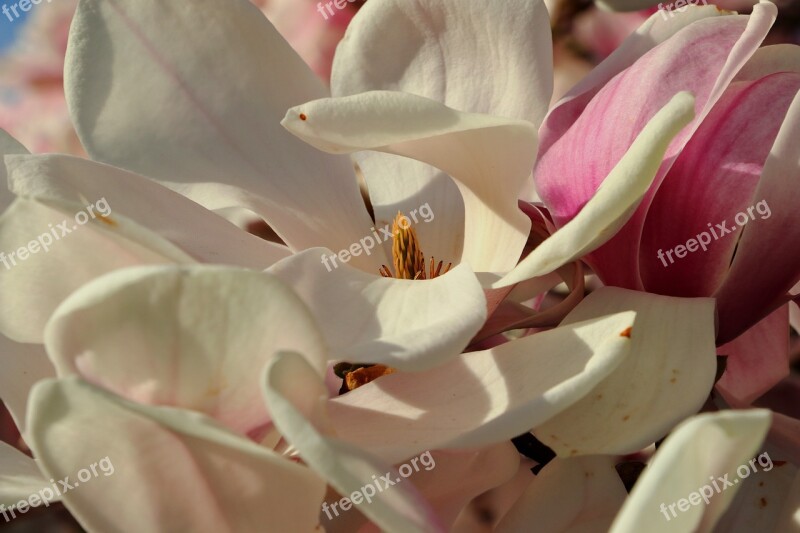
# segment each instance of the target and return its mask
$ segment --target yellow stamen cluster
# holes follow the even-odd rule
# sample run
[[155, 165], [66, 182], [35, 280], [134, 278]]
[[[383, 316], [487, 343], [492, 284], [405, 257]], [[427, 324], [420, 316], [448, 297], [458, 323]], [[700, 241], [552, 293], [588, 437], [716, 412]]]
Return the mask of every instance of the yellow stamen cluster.
[[391, 374], [396, 372], [396, 370], [390, 367], [378, 364], [370, 366], [363, 367], [351, 372], [347, 373], [344, 380], [344, 385], [348, 391], [351, 391], [373, 381], [382, 376]]
[[451, 262], [442, 270], [444, 264], [442, 260], [436, 265], [434, 257], [431, 257], [429, 272], [426, 272], [425, 259], [417, 235], [408, 218], [399, 211], [393, 223], [393, 242], [392, 253], [395, 276], [384, 264], [380, 270], [380, 274], [385, 277], [393, 277], [410, 280], [431, 279], [448, 272], [452, 266]]

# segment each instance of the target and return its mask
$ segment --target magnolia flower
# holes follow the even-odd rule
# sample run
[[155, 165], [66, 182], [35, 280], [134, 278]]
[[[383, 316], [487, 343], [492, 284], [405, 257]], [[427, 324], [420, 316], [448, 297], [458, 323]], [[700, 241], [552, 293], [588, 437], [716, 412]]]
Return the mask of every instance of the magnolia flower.
[[[778, 45], [755, 50], [775, 19], [773, 4], [757, 4], [751, 17], [721, 15], [713, 6], [694, 8], [667, 22], [656, 15], [551, 111], [542, 128], [542, 142], [534, 175], [538, 190], [559, 228], [577, 215], [649, 117], [678, 88], [690, 88], [697, 97], [697, 117], [670, 146], [654, 182], [632, 219], [613, 239], [586, 259], [605, 284], [683, 297], [713, 296], [718, 304], [719, 328], [717, 339], [722, 354], [729, 355], [728, 370], [719, 388], [728, 395], [749, 401], [763, 393], [788, 373], [787, 357], [788, 309], [784, 304], [792, 298], [791, 290], [800, 278], [800, 264], [791, 250], [800, 235], [794, 210], [789, 207], [800, 191], [795, 184], [798, 154], [793, 140], [798, 126], [800, 75], [797, 45]], [[710, 52], [694, 55], [687, 65], [685, 54], [713, 42]], [[626, 113], [631, 98], [644, 103], [636, 115]]]
[[[172, 300], [170, 305], [155, 305], [165, 313], [177, 313], [175, 291], [162, 292], [165, 281], [148, 288], [148, 279], [128, 287], [128, 277], [142, 276], [138, 271], [123, 271], [115, 278], [102, 278], [75, 292], [81, 286], [119, 268], [144, 264], [220, 262], [258, 270], [268, 267], [291, 252], [287, 248], [264, 241], [242, 232], [219, 217], [150, 180], [123, 170], [66, 156], [29, 156], [23, 147], [9, 138], [3, 138], [3, 150], [8, 156], [8, 177], [12, 190], [18, 197], [3, 216], [1, 239], [4, 250], [16, 250], [31, 239], [63, 224], [62, 218], [76, 211], [88, 199], [102, 195], [113, 208], [113, 214], [86, 226], [46, 253], [30, 255], [26, 263], [5, 269], [0, 278], [5, 301], [19, 304], [14, 313], [8, 312], [0, 319], [5, 335], [3, 396], [32, 447], [45, 474], [56, 476], [78, 462], [78, 456], [115, 448], [120, 432], [107, 430], [106, 422], [94, 428], [101, 428], [100, 434], [92, 430], [91, 447], [78, 440], [68, 453], [53, 444], [64, 438], [59, 429], [75, 434], [90, 419], [80, 413], [90, 411], [90, 405], [107, 413], [97, 413], [97, 419], [110, 418], [107, 424], [120, 423], [127, 419], [126, 412], [149, 420], [183, 434], [202, 435], [203, 442], [224, 442], [249, 457], [256, 454], [270, 464], [277, 460], [274, 456], [257, 451], [244, 437], [256, 442], [265, 439], [263, 421], [251, 419], [258, 404], [244, 406], [246, 419], [234, 423], [212, 405], [199, 401], [209, 393], [213, 398], [237, 389], [244, 393], [249, 389], [225, 372], [212, 387], [201, 377], [196, 381], [178, 386], [188, 395], [184, 398], [170, 394], [176, 384], [167, 380], [168, 376], [182, 376], [176, 369], [180, 361], [165, 364], [161, 359], [175, 343], [181, 344], [178, 333], [147, 329], [148, 321], [158, 316], [152, 305]], [[394, 442], [394, 448], [380, 452], [378, 448], [371, 450], [389, 463], [399, 461], [427, 448], [445, 448], [451, 445], [470, 449], [480, 445], [486, 449], [478, 455], [493, 457], [493, 475], [484, 483], [473, 485], [466, 493], [463, 487], [441, 487], [431, 486], [428, 492], [450, 508], [450, 520], [454, 519], [461, 505], [478, 492], [512, 474], [517, 466], [508, 460], [509, 445], [495, 452], [485, 447], [519, 434], [584, 394], [610, 371], [627, 352], [628, 336], [619, 336], [632, 325], [632, 313], [626, 312], [593, 318], [589, 321], [560, 329], [556, 334], [543, 336], [506, 347], [502, 356], [491, 351], [473, 354], [469, 363], [477, 368], [493, 365], [499, 356], [509, 360], [503, 365], [524, 366], [515, 372], [517, 383], [507, 385], [516, 389], [530, 379], [535, 367], [549, 361], [554, 370], [501, 409], [488, 411], [479, 419], [474, 418], [475, 410], [483, 404], [482, 393], [497, 377], [478, 372], [485, 385], [461, 388], [466, 402], [472, 402], [473, 410], [464, 410], [457, 404], [434, 415], [443, 422], [457, 410], [463, 424], [449, 428], [443, 423], [420, 421], [416, 432]], [[325, 320], [323, 334], [332, 359], [341, 359], [345, 353], [350, 361], [364, 359], [387, 362], [399, 370], [430, 367], [461, 352], [483, 323], [486, 315], [486, 304], [480, 286], [467, 265], [463, 264], [435, 279], [413, 282], [379, 277], [377, 265], [371, 274], [344, 267], [328, 278], [330, 283], [321, 284], [319, 278], [306, 276], [295, 283], [295, 287]], [[255, 58], [269, 49], [276, 65], [292, 65], [311, 92], [318, 90], [318, 85], [272, 28], [245, 4], [233, 2], [225, 6], [210, 2], [198, 11], [178, 8], [166, 14], [152, 5], [125, 6], [131, 12], [120, 12], [117, 4], [84, 2], [80, 7], [73, 25], [67, 72], [68, 99], [74, 112], [85, 107], [71, 96], [81, 99], [95, 78], [91, 76], [72, 89], [69, 82], [73, 73], [82, 72], [87, 64], [98, 64], [94, 54], [102, 49], [95, 46], [93, 40], [109, 34], [122, 37], [121, 46], [106, 50], [113, 61], [116, 54], [132, 48], [123, 39], [132, 39], [140, 46], [149, 42], [140, 32], [133, 31], [129, 25], [137, 21], [135, 28], [151, 27], [162, 30], [152, 34], [155, 39], [174, 38], [176, 33], [165, 28], [184, 27], [187, 20], [203, 25], [196, 13], [203, 13], [216, 26], [227, 19], [230, 29], [236, 28], [246, 42], [261, 39], [263, 46], [253, 46], [251, 51]], [[267, 387], [270, 409], [281, 432], [297, 447], [303, 460], [341, 492], [349, 492], [369, 479], [364, 463], [358, 456], [344, 469], [337, 463], [346, 460], [348, 448], [328, 443], [327, 439], [299, 439], [296, 435], [337, 427], [347, 437], [360, 444], [362, 440], [355, 429], [364, 427], [358, 417], [353, 417], [348, 410], [353, 404], [342, 406], [335, 424], [320, 424], [321, 429], [309, 425], [310, 414], [286, 400], [284, 388], [296, 383], [308, 383], [301, 398], [292, 397], [288, 399], [305, 402], [327, 392], [317, 371], [315, 386], [309, 371], [289, 354], [277, 359]], [[96, 491], [64, 494], [64, 501], [78, 518], [91, 529], [104, 529], [115, 509], [127, 501], [130, 512], [138, 512], [136, 506], [130, 504], [129, 492], [136, 482], [122, 482], [113, 484], [95, 485]], [[351, 167], [340, 160], [318, 156], [284, 133], [275, 155], [287, 155], [292, 149], [296, 151], [294, 162], [320, 168], [316, 174], [306, 176], [307, 184], [317, 183], [323, 169], [341, 171], [340, 184], [346, 184], [346, 177], [351, 180], [349, 187], [329, 195], [317, 203], [321, 206], [339, 197], [355, 207], [360, 200]], [[276, 211], [278, 221], [284, 218], [285, 224], [269, 219], [287, 242], [307, 240], [308, 244], [347, 243], [352, 237], [330, 231], [327, 225], [315, 233], [307, 230], [304, 219], [289, 211], [287, 204]], [[73, 337], [49, 341], [46, 332], [59, 330], [60, 317], [70, 316], [73, 310], [78, 313], [93, 311], [96, 316], [110, 318], [112, 323], [79, 340]], [[193, 506], [191, 495], [186, 495], [182, 505], [170, 504], [175, 511], [150, 514], [148, 525], [155, 529], [170, 528], [172, 524], [221, 523], [252, 520], [247, 515], [234, 518], [204, 515], [186, 518], [186, 506]], [[184, 456], [170, 459], [168, 454], [154, 464], [150, 455], [130, 446], [118, 450], [121, 460], [143, 475], [167, 461], [178, 463], [190, 460]], [[183, 408], [215, 416], [215, 421], [240, 435], [236, 438], [219, 434], [216, 424], [204, 422], [194, 425], [184, 422], [186, 417], [197, 422], [195, 415], [183, 414], [161, 418], [162, 411], [136, 407], [140, 404]], [[160, 374], [147, 367], [141, 374], [112, 371], [111, 359], [142, 361], [142, 357], [155, 358], [167, 373]], [[369, 507], [368, 515], [379, 524], [397, 524], [399, 512], [408, 514], [408, 504], [397, 509], [390, 504], [400, 496], [389, 495], [387, 504]], [[135, 326], [109, 311], [110, 306], [131, 309], [135, 306], [124, 295], [138, 295], [145, 299], [140, 312], [133, 314], [146, 322]], [[275, 273], [287, 277], [298, 275], [308, 257], [319, 257], [315, 252], [300, 254], [276, 265]], [[664, 144], [661, 139], [674, 133], [678, 121], [684, 120], [685, 111], [665, 115], [666, 126], [655, 128], [656, 138], [647, 142]], [[204, 334], [212, 341], [218, 333], [191, 313], [187, 319], [199, 329], [187, 332], [188, 337]], [[269, 200], [269, 212], [282, 201], [278, 196], [251, 194], [248, 206]], [[264, 315], [255, 312], [246, 320], [236, 318], [243, 326], [263, 329]], [[424, 515], [424, 506], [413, 506], [418, 528], [425, 528], [436, 521]], [[159, 495], [163, 506], [175, 492], [175, 488], [167, 484], [143, 498]], [[217, 49], [191, 46], [174, 49], [205, 53], [207, 58], [217, 58], [219, 53]], [[155, 345], [137, 347], [138, 354], [125, 339], [151, 339]], [[66, 354], [50, 343], [75, 342], [76, 351]], [[359, 228], [358, 220], [368, 221], [366, 210], [360, 205], [362, 215], [346, 223], [345, 228]], [[108, 512], [97, 512], [86, 504], [106, 499]], [[64, 401], [71, 405], [87, 405], [86, 409], [68, 409], [66, 413], [51, 407], [55, 404], [65, 405]], [[531, 126], [513, 125], [523, 139], [531, 139]], [[28, 393], [32, 383], [56, 373], [58, 381], [42, 381], [33, 394]], [[250, 366], [240, 362], [231, 370], [255, 377]], [[274, 131], [278, 124], [266, 117], [255, 125]], [[29, 475], [37, 467], [12, 454], [12, 462], [28, 464], [23, 470]], [[12, 495], [17, 498], [32, 486], [29, 477], [17, 485], [23, 489]], [[301, 528], [304, 520], [318, 520], [318, 510], [309, 516], [307, 505], [299, 523]], [[523, 358], [522, 354], [538, 347], [542, 359]], [[554, 363], [569, 352], [573, 363], [566, 367]], [[314, 474], [298, 473], [300, 481], [308, 488]], [[218, 469], [202, 472], [206, 483], [218, 476]], [[320, 499], [313, 490], [308, 490], [307, 500], [318, 506]], [[59, 270], [67, 263], [72, 267], [56, 276], [49, 276], [44, 272]], [[248, 171], [240, 177], [247, 183], [254, 176], [246, 165], [240, 169]], [[166, 82], [164, 89], [174, 89], [174, 79], [155, 77]], [[281, 373], [298, 374], [287, 381], [280, 379]], [[505, 393], [504, 387], [496, 387], [494, 394], [501, 398]], [[535, 417], [531, 418], [526, 411], [539, 404]], [[298, 205], [308, 200], [299, 194], [293, 201]], [[190, 108], [200, 111], [196, 100], [189, 99]], [[379, 470], [373, 463], [367, 463], [369, 474]], [[173, 275], [171, 284], [180, 286], [181, 277]], [[208, 311], [214, 318], [216, 306], [209, 302]], [[228, 305], [241, 305], [241, 298], [233, 298]], [[452, 366], [445, 370], [451, 380], [455, 377]], [[434, 397], [429, 399], [434, 408], [442, 402]], [[190, 40], [199, 34], [191, 32], [181, 36]], [[233, 482], [247, 485], [251, 476]], [[288, 106], [275, 101], [282, 114]], [[99, 333], [97, 346], [92, 347], [94, 333]], [[235, 149], [231, 154], [238, 161], [242, 155]], [[244, 294], [259, 293], [252, 287], [248, 287]], [[157, 25], [143, 24], [143, 20], [159, 21]], [[404, 394], [413, 393], [412, 389], [403, 384]], [[99, 367], [91, 369], [90, 359], [99, 363]], [[358, 231], [367, 231], [371, 224], [367, 222]], [[277, 468], [287, 476], [286, 467], [279, 464]], [[459, 313], [447, 312], [451, 305], [457, 308]], [[463, 367], [463, 361], [454, 361], [455, 368]], [[291, 506], [285, 509], [290, 516], [296, 508]], [[684, 101], [672, 107], [687, 108]], [[479, 121], [491, 122], [491, 118], [477, 117]], [[75, 326], [68, 326], [62, 331], [75, 331]], [[330, 317], [335, 317], [342, 322], [336, 325]], [[28, 291], [29, 287], [38, 287], [34, 294]], [[247, 469], [249, 463], [245, 461], [239, 468]], [[130, 101], [118, 110], [125, 112]], [[497, 469], [498, 461], [508, 466]], [[220, 486], [219, 492], [233, 492]], [[300, 249], [303, 245], [293, 244], [292, 249]], [[147, 438], [159, 439], [157, 432]], [[614, 206], [614, 210], [621, 211], [626, 207]], [[121, 331], [114, 340], [112, 331]], [[267, 358], [271, 352], [266, 351], [260, 355]], [[121, 442], [137, 442], [135, 437]], [[175, 324], [182, 323], [178, 313]], [[430, 392], [440, 390], [429, 385]], [[494, 428], [495, 432], [487, 432], [486, 427]], [[242, 73], [249, 72], [242, 63]], [[165, 170], [172, 163], [166, 159]], [[237, 418], [243, 414], [237, 411], [233, 416]], [[93, 141], [83, 140], [88, 147]], [[350, 422], [342, 426], [340, 419]], [[273, 113], [269, 106], [264, 113]], [[47, 346], [46, 356], [41, 343]], [[527, 155], [517, 159], [525, 162]], [[161, 46], [152, 49], [169, 50]], [[265, 87], [255, 87], [261, 93]], [[248, 358], [244, 350], [240, 357]], [[227, 339], [228, 332], [219, 339]]]
[[[562, 457], [636, 452], [701, 408], [714, 382], [714, 300], [677, 298], [607, 287], [582, 300], [583, 284], [578, 260], [604, 243], [628, 221], [659, 171], [670, 143], [694, 117], [695, 99], [677, 90], [651, 115], [577, 216], [550, 236], [529, 177], [536, 156], [537, 131], [551, 99], [548, 16], [539, 2], [515, 0], [491, 11], [457, 2], [369, 2], [354, 20], [333, 63], [333, 99], [269, 23], [248, 2], [204, 0], [187, 4], [83, 0], [72, 24], [64, 87], [79, 137], [93, 161], [58, 155], [32, 156], [7, 137], [3, 145], [10, 188], [17, 198], [0, 220], [0, 250], [15, 250], [81, 208], [86, 199], [106, 198], [114, 213], [85, 226], [46, 253], [0, 273], [0, 290], [11, 307], [0, 308], [0, 329], [7, 336], [0, 389], [45, 473], [63, 474], [114, 449], [132, 477], [65, 494], [65, 503], [89, 528], [106, 529], [123, 506], [137, 528], [169, 530], [172, 525], [221, 524], [255, 529], [270, 512], [280, 514], [280, 526], [310, 529], [321, 521], [318, 507], [326, 483], [341, 495], [351, 494], [394, 465], [426, 450], [479, 458], [492, 471], [469, 486], [433, 475], [418, 490], [436, 506], [432, 511], [411, 487], [383, 492], [362, 514], [382, 529], [420, 531], [448, 528], [471, 497], [514, 476], [519, 460], [506, 441], [533, 428]], [[409, 214], [424, 202], [437, 218], [373, 250], [359, 254], [351, 247], [402, 213]], [[336, 397], [330, 366], [336, 362], [380, 364], [397, 370]], [[248, 209], [271, 225], [281, 242], [265, 241], [243, 232], [210, 210]], [[518, 304], [556, 284], [568, 272], [573, 295], [562, 308], [541, 314]], [[164, 485], [150, 480], [172, 463], [198, 480], [210, 505], [197, 507], [177, 476]], [[359, 155], [375, 218], [364, 207], [351, 162], [343, 153], [366, 152]], [[494, 335], [511, 327], [554, 326], [560, 327], [502, 343]], [[417, 278], [422, 257], [453, 263], [454, 269], [422, 280]], [[271, 471], [292, 485], [283, 496], [257, 483]], [[350, 262], [329, 271], [319, 258], [352, 249]], [[228, 487], [246, 490], [253, 499], [237, 507]], [[197, 263], [229, 264], [241, 270], [212, 270]], [[119, 439], [125, 420], [133, 424], [130, 439]], [[145, 508], [159, 509], [141, 517], [130, 491]], [[306, 466], [289, 468], [287, 457], [299, 457]], [[186, 265], [128, 270], [123, 268], [155, 264]], [[138, 438], [158, 444], [159, 452], [137, 444]], [[490, 347], [469, 346], [477, 333]], [[274, 503], [248, 515], [268, 495]]]

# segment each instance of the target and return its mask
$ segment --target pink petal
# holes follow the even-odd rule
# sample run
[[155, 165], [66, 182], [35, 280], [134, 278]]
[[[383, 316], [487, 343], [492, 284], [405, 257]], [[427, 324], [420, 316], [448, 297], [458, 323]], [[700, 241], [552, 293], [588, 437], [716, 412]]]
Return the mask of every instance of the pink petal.
[[[776, 10], [774, 4], [764, 3], [756, 7], [751, 17], [733, 16], [717, 17], [696, 22], [645, 54], [636, 62], [605, 85], [594, 97], [566, 132], [548, 145], [543, 143], [535, 173], [538, 190], [553, 214], [556, 224], [561, 226], [573, 218], [593, 195], [610, 171], [626, 152], [636, 136], [655, 113], [677, 92], [689, 89], [696, 97], [697, 118], [672, 143], [664, 160], [669, 161], [677, 155], [738, 71], [762, 41], [775, 18]], [[624, 228], [601, 249], [593, 253], [589, 261], [606, 284], [641, 289], [638, 268], [639, 240], [647, 209], [668, 167], [664, 165], [638, 210]], [[695, 50], [704, 50], [696, 55], [687, 63], [685, 55]], [[630, 101], [641, 102], [640, 106], [631, 109]]]
[[726, 370], [716, 387], [729, 402], [745, 404], [751, 403], [789, 374], [789, 363], [788, 358], [789, 342], [788, 305], [784, 305], [734, 340], [717, 348], [720, 355], [728, 355]]
[[[724, 279], [743, 227], [734, 217], [741, 211], [752, 226], [760, 224], [766, 213], [756, 212], [751, 201], [768, 155], [794, 95], [800, 87], [800, 74], [780, 73], [752, 82], [738, 82], [731, 85], [678, 157], [660, 187], [647, 214], [641, 242], [640, 268], [645, 289], [649, 292], [690, 297], [712, 295]], [[701, 248], [697, 242], [690, 246], [691, 252], [682, 251], [683, 257], [675, 256], [674, 247], [685, 244], [691, 239], [707, 239]], [[732, 231], [724, 236], [718, 224], [722, 224]]]
[[769, 207], [771, 216], [748, 225], [741, 239], [728, 276], [723, 285], [716, 293], [720, 323], [718, 343], [729, 342], [778, 307], [787, 301], [787, 294], [800, 278], [800, 255], [796, 252], [800, 244], [800, 225], [797, 208], [800, 203], [800, 145], [797, 141], [800, 136], [800, 93], [797, 93], [788, 112], [765, 165], [761, 179], [752, 197], [751, 204], [764, 201]]

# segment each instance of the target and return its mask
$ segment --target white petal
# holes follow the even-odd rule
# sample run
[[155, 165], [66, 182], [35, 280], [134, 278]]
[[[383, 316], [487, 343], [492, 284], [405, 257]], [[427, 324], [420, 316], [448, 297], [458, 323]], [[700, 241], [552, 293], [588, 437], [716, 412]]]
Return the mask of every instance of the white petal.
[[38, 381], [47, 378], [55, 377], [55, 369], [48, 358], [43, 346], [39, 344], [18, 344], [0, 333], [0, 386], [0, 398], [12, 416], [20, 432], [24, 434], [28, 399], [31, 388]]
[[188, 531], [260, 531], [267, 525], [276, 531], [314, 531], [319, 521], [319, 506], [325, 491], [324, 481], [307, 469], [217, 425], [207, 417], [181, 410], [149, 407], [133, 404], [75, 378], [44, 381], [33, 390], [29, 441], [46, 476], [55, 479], [69, 478], [69, 484], [81, 483], [63, 495], [63, 502], [84, 528], [90, 531], [157, 532]]
[[258, 374], [270, 358], [281, 349], [302, 350], [320, 377], [325, 373], [325, 350], [310, 313], [295, 295], [275, 277], [259, 272], [212, 266], [187, 267], [141, 267], [112, 273], [84, 286], [69, 297], [56, 311], [45, 332], [46, 346], [60, 376], [79, 374], [86, 380], [139, 403], [174, 406], [203, 412], [236, 431], [255, 435], [267, 426], [269, 418], [261, 400], [261, 385]]
[[[4, 130], [0, 129], [0, 159], [7, 155], [22, 154], [29, 154], [28, 150], [21, 144]], [[14, 197], [7, 188], [7, 172], [4, 164], [0, 164], [0, 211], [5, 210], [12, 202]]]
[[768, 451], [758, 455], [754, 466], [757, 470], [750, 473], [746, 479], [742, 480], [736, 496], [727, 511], [716, 526], [716, 530], [728, 533], [748, 533], [756, 531], [774, 531], [778, 532], [797, 531], [800, 526], [800, 521], [794, 525], [794, 529], [790, 526], [792, 515], [796, 513], [800, 519], [800, 475], [796, 466], [788, 462], [775, 463], [780, 456], [773, 451]]
[[33, 459], [6, 443], [0, 440], [0, 504], [11, 506], [46, 487], [50, 487], [50, 483], [46, 479]]
[[462, 352], [486, 320], [486, 299], [474, 273], [465, 265], [458, 266], [446, 274], [430, 280], [401, 280], [368, 274], [340, 263], [328, 272], [320, 257], [332, 255], [329, 250], [317, 248], [305, 251], [276, 264], [268, 270], [290, 286], [306, 303], [314, 315], [331, 350], [331, 358], [350, 362], [379, 363], [405, 370], [424, 370]]
[[[0, 217], [0, 248], [6, 261], [0, 271], [0, 291], [3, 303], [0, 307], [0, 331], [14, 341], [25, 343], [41, 343], [45, 324], [57, 306], [72, 292], [85, 283], [103, 274], [117, 269], [140, 264], [161, 264], [192, 259], [162, 239], [126, 219], [116, 218], [115, 232], [106, 230], [105, 225], [96, 221], [72, 230], [69, 219], [86, 206], [75, 203], [51, 207], [29, 199], [18, 199]], [[119, 233], [133, 231], [150, 244], [145, 247]], [[38, 250], [21, 261], [19, 249]], [[65, 235], [60, 226], [64, 223], [69, 233]]]
[[458, 110], [528, 120], [538, 127], [547, 111], [552, 90], [552, 40], [546, 6], [540, 0], [508, 0], [487, 10], [485, 5], [454, 0], [424, 0], [412, 3], [395, 0], [386, 0], [365, 5], [351, 23], [336, 53], [331, 80], [333, 96], [347, 96], [372, 90], [390, 90], [406, 92], [432, 99]]
[[[638, 480], [611, 528], [611, 533], [638, 533], [645, 528], [650, 533], [685, 531], [709, 532], [734, 497], [739, 485], [733, 482], [737, 476], [736, 469], [747, 462], [754, 457], [769, 428], [770, 414], [766, 409], [745, 411], [726, 411], [693, 417], [677, 427], [661, 446]], [[688, 511], [679, 511], [676, 502], [702, 490], [708, 494], [708, 505], [703, 499], [693, 498], [698, 504], [688, 505]], [[727, 475], [733, 486], [726, 486], [721, 481], [716, 484], [726, 489], [718, 493], [712, 486], [717, 478]], [[674, 514], [668, 508], [673, 504]]]
[[616, 471], [614, 457], [604, 456], [584, 457], [553, 460], [533, 479], [526, 490], [495, 529], [496, 533], [516, 533], [534, 528], [537, 533], [579, 532], [584, 533], [605, 533], [628, 495]]
[[755, 81], [778, 72], [800, 72], [800, 49], [796, 45], [786, 44], [780, 44], [776, 45], [763, 46], [756, 50], [744, 67], [739, 71], [733, 81]]
[[687, 93], [679, 93], [653, 117], [638, 136], [628, 151], [605, 179], [593, 197], [573, 219], [557, 231], [520, 262], [515, 268], [500, 280], [493, 284], [495, 288], [511, 285], [524, 280], [544, 275], [596, 249], [608, 240], [630, 219], [649, 188], [661, 164], [662, 158], [671, 140], [694, 116], [694, 98]]
[[584, 396], [619, 366], [629, 353], [630, 339], [622, 335], [633, 324], [635, 313], [624, 312], [558, 328], [519, 339], [485, 351], [466, 353], [424, 373], [398, 373], [385, 376], [332, 400], [327, 407], [343, 439], [366, 447], [389, 462], [398, 462], [424, 450], [454, 448], [473, 448], [511, 439], [561, 412]]
[[[447, 528], [452, 531], [453, 523], [468, 504], [488, 491], [506, 483], [518, 473], [521, 461], [519, 453], [512, 443], [508, 441], [476, 450], [450, 450], [432, 451], [429, 455], [423, 454], [419, 459], [411, 458], [411, 464], [425, 466], [414, 473], [410, 480], [430, 503]], [[532, 477], [530, 470], [526, 468], [528, 475]]]
[[712, 388], [716, 370], [714, 299], [695, 299], [675, 298], [609, 287], [604, 287], [592, 293], [567, 316], [560, 327], [597, 316], [632, 310], [637, 314], [631, 332], [631, 355], [610, 375], [581, 400], [535, 429], [534, 434], [560, 456], [591, 454], [623, 454], [635, 452], [660, 438], [677, 423], [701, 409]]
[[[370, 225], [349, 158], [317, 153], [285, 132], [278, 124], [287, 108], [328, 95], [325, 88], [258, 9], [245, 0], [199, 0], [166, 4], [155, 1], [86, 0], [80, 3], [71, 28], [65, 71], [65, 88], [70, 111], [83, 144], [92, 158], [162, 180], [190, 182], [218, 182], [240, 186], [260, 196], [266, 207], [258, 212], [294, 250], [323, 245], [338, 250], [359, 239]], [[366, 257], [363, 268], [374, 266]]]
[[410, 533], [444, 531], [429, 506], [410, 483], [403, 483], [398, 473], [363, 450], [339, 440], [325, 435], [332, 430], [323, 410], [327, 396], [327, 391], [323, 383], [300, 354], [285, 352], [277, 355], [267, 367], [265, 379], [264, 396], [278, 428], [284, 436], [298, 451], [302, 459], [315, 471], [325, 478], [332, 487], [344, 496], [348, 496], [375, 482], [375, 478], [391, 472], [390, 479], [397, 482], [389, 490], [377, 492], [371, 502], [362, 503], [358, 509], [384, 530]]
[[[551, 34], [545, 4], [538, 0], [510, 0], [497, 5], [490, 11], [478, 3], [435, 0], [408, 3], [393, 0], [366, 4], [351, 23], [336, 52], [331, 80], [332, 92], [337, 98], [374, 90], [402, 91], [426, 97], [458, 110], [527, 120], [538, 126], [547, 110], [553, 83]], [[431, 166], [394, 155], [363, 152], [356, 157], [364, 173], [376, 219], [380, 226], [393, 219], [398, 210], [406, 212], [418, 207], [422, 197], [437, 215], [437, 224], [420, 226], [418, 232], [427, 254], [449, 260], [461, 257], [462, 243], [452, 235], [460, 235], [464, 227], [464, 206], [456, 186], [446, 174]], [[522, 198], [536, 200], [532, 181], [529, 177]]]
[[[157, 250], [163, 246], [165, 255], [188, 256], [199, 262], [228, 264], [250, 268], [263, 269], [290, 254], [286, 248], [264, 240], [240, 230], [222, 218], [152, 180], [117, 168], [70, 156], [48, 155], [8, 157], [6, 162], [9, 169], [9, 178], [12, 189], [18, 196], [31, 197], [58, 208], [68, 203], [74, 205], [72, 213], [103, 198], [112, 214], [104, 220], [113, 222], [122, 217], [132, 220], [136, 224], [99, 225], [108, 231], [117, 231], [129, 239]], [[168, 254], [167, 251], [176, 247], [181, 251]], [[165, 242], [159, 243], [153, 234], [157, 234]]]
[[[428, 163], [446, 172], [456, 180], [465, 202], [466, 220], [462, 260], [469, 262], [475, 271], [502, 272], [510, 270], [517, 261], [528, 236], [531, 221], [519, 210], [517, 200], [533, 165], [536, 148], [536, 129], [529, 122], [456, 111], [434, 101], [405, 93], [374, 91], [353, 96], [313, 101], [289, 110], [282, 123], [288, 130], [315, 147], [331, 153], [347, 153], [368, 150], [400, 155]], [[453, 239], [460, 240], [460, 235], [453, 235]]]

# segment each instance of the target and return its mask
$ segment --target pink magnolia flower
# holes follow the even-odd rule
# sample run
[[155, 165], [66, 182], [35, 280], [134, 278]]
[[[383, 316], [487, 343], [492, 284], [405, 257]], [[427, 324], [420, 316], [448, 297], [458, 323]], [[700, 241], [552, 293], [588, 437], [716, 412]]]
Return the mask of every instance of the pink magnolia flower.
[[[755, 399], [787, 374], [788, 301], [800, 275], [800, 264], [792, 249], [800, 237], [795, 211], [790, 207], [799, 192], [794, 177], [797, 173], [796, 133], [800, 103], [793, 102], [800, 86], [800, 48], [788, 44], [757, 49], [775, 18], [774, 5], [758, 4], [750, 17], [722, 14], [713, 7], [694, 7], [666, 22], [656, 14], [601, 65], [552, 109], [540, 130], [541, 142], [535, 176], [538, 190], [559, 228], [577, 215], [649, 117], [680, 87], [696, 94], [696, 118], [670, 145], [654, 182], [629, 223], [605, 245], [586, 258], [604, 284], [682, 297], [714, 296], [719, 318], [717, 341], [730, 364], [719, 389], [741, 399]], [[642, 102], [633, 114], [630, 101]], [[738, 213], [752, 220], [746, 227]]]

